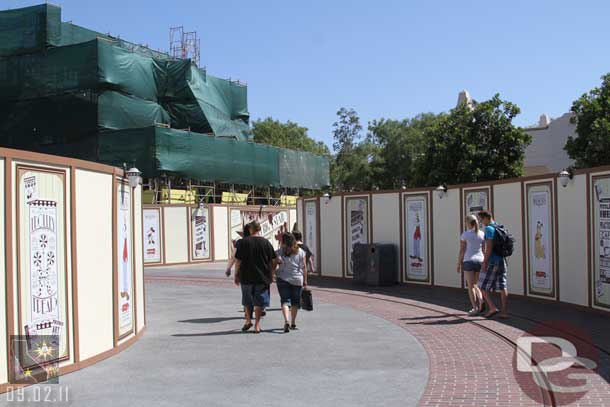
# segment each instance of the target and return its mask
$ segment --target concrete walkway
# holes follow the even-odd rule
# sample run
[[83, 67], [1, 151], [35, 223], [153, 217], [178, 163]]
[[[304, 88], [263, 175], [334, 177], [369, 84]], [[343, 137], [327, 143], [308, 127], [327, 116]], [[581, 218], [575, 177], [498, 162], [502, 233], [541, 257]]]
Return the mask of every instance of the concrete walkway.
[[[302, 312], [298, 321], [299, 330], [285, 335], [281, 330], [283, 324], [275, 286], [272, 292], [272, 306], [262, 325], [263, 334], [241, 333], [240, 293], [237, 288], [176, 284], [169, 282], [156, 281], [146, 285], [147, 299], [147, 332], [141, 340], [120, 354], [83, 370], [61, 377], [60, 383], [69, 387], [70, 403], [43, 404], [50, 406], [217, 406], [257, 405], [262, 406], [369, 406], [379, 404], [386, 406], [415, 406], [423, 393], [428, 380], [428, 361], [426, 351], [406, 330], [379, 317], [344, 306], [318, 302], [315, 312]], [[147, 275], [172, 272], [177, 275], [182, 274], [180, 269], [147, 269]], [[3, 394], [0, 405], [19, 406], [24, 404], [10, 401]], [[219, 277], [221, 270], [207, 267], [205, 273]], [[34, 388], [27, 388], [26, 395], [31, 393]]]

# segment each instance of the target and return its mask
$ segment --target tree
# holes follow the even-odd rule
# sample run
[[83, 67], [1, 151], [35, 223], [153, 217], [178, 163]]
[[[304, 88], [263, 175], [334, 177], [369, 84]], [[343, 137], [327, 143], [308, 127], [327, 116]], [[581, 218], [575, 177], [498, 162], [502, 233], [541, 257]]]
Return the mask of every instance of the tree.
[[359, 117], [353, 108], [347, 109], [343, 107], [337, 111], [338, 121], [333, 124], [333, 139], [334, 137], [333, 149], [335, 153], [348, 152], [355, 147], [361, 136], [362, 126], [361, 126]]
[[569, 136], [564, 148], [570, 157], [575, 160], [575, 166], [581, 168], [598, 166], [610, 164], [610, 73], [602, 76], [602, 85], [584, 94], [572, 104], [571, 110], [574, 114], [571, 120], [576, 124], [576, 137]]
[[424, 113], [409, 119], [397, 120], [383, 119], [370, 121], [368, 127], [370, 140], [378, 146], [377, 152], [371, 164], [375, 184], [384, 189], [399, 188], [403, 186], [410, 187], [417, 187], [415, 174], [418, 161], [423, 159], [425, 149], [424, 136], [425, 131], [438, 124], [440, 116], [430, 113]]
[[254, 141], [258, 143], [268, 144], [273, 146], [308, 152], [329, 157], [330, 153], [329, 149], [323, 142], [312, 139], [307, 133], [308, 129], [290, 121], [282, 123], [269, 117], [263, 120], [258, 120], [253, 122], [253, 127]]
[[512, 121], [521, 111], [514, 103], [501, 100], [497, 93], [492, 99], [478, 103], [474, 101], [470, 104], [464, 103], [452, 110], [439, 121], [438, 125], [433, 126], [425, 132], [425, 157], [418, 162], [416, 173], [417, 185], [435, 186], [445, 183], [465, 183], [494, 180], [521, 176], [523, 172], [523, 164], [526, 146], [531, 142], [531, 137], [522, 129], [515, 126]]
[[334, 161], [331, 166], [331, 182], [334, 188], [345, 191], [362, 190], [370, 190], [373, 186], [371, 163], [375, 149], [375, 145], [368, 141], [360, 142], [362, 128], [359, 117], [353, 109], [347, 109], [342, 107], [337, 113], [338, 119], [333, 125], [333, 139], [334, 137], [333, 149], [335, 152]]

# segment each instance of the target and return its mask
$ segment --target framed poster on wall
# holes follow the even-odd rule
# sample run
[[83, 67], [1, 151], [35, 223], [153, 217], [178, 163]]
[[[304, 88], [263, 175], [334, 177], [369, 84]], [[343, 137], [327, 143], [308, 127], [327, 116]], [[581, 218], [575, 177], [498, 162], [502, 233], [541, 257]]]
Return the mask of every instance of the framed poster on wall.
[[132, 230], [131, 223], [131, 212], [132, 208], [131, 189], [128, 185], [119, 182], [116, 186], [117, 190], [116, 243], [116, 263], [118, 267], [117, 272], [118, 294], [116, 298], [118, 314], [118, 340], [132, 333], [134, 329], [134, 290], [133, 283], [134, 279]]
[[244, 225], [255, 220], [259, 222], [261, 226], [261, 235], [269, 240], [275, 250], [279, 249], [281, 236], [284, 232], [288, 232], [292, 229], [289, 225], [289, 214], [288, 210], [273, 210], [265, 208], [229, 208], [229, 234], [231, 243], [242, 237], [237, 233], [242, 231]]
[[593, 237], [592, 241], [593, 253], [593, 273], [592, 284], [593, 304], [599, 307], [610, 308], [610, 173], [608, 175], [593, 177], [592, 186], [593, 220]]
[[405, 194], [402, 196], [403, 202], [403, 227], [403, 256], [405, 268], [404, 275], [405, 281], [430, 283], [430, 275], [429, 254], [430, 250], [429, 225], [429, 219], [428, 194], [421, 194], [413, 195]]
[[305, 201], [304, 205], [305, 209], [305, 218], [303, 236], [304, 242], [309, 248], [312, 253], [314, 266], [315, 268], [314, 272], [317, 272], [319, 267], [318, 262], [318, 200], [313, 200], [311, 201]]
[[161, 212], [160, 208], [145, 208], [143, 211], [143, 234], [144, 256], [144, 263], [150, 264], [152, 263], [162, 263], [162, 257], [161, 248], [163, 247], [160, 227], [161, 223]]
[[468, 215], [471, 214], [476, 216], [481, 210], [492, 210], [491, 205], [491, 190], [488, 186], [484, 188], [463, 189], [463, 212], [461, 221], [463, 225], [464, 218]]
[[346, 272], [346, 276], [353, 276], [353, 267], [352, 254], [355, 243], [370, 243], [369, 206], [369, 196], [364, 197], [345, 197], [345, 204], [346, 248], [347, 253]]
[[556, 283], [555, 266], [555, 212], [553, 183], [549, 181], [540, 183], [531, 183], [526, 185], [526, 208], [527, 261], [528, 290], [530, 294], [555, 297], [555, 287]]
[[[19, 333], [28, 337], [40, 335], [48, 335], [54, 338], [52, 344], [57, 350], [57, 361], [69, 359], [70, 355], [68, 320], [68, 285], [66, 205], [66, 171], [17, 165], [17, 249], [18, 315]], [[28, 360], [24, 354], [19, 354], [20, 360]], [[26, 351], [25, 347], [20, 347], [19, 353]]]
[[190, 239], [191, 243], [191, 254], [192, 260], [205, 260], [210, 259], [210, 225], [209, 208], [205, 207], [198, 207], [196, 208], [190, 208], [189, 212], [190, 216], [190, 231], [191, 235]]

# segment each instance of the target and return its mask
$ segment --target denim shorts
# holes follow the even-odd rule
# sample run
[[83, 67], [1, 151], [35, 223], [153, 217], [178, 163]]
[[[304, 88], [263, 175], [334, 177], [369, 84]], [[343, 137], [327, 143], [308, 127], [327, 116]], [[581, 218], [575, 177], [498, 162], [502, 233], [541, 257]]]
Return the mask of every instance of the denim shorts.
[[301, 295], [303, 287], [301, 286], [293, 285], [285, 281], [278, 278], [277, 283], [278, 290], [281, 300], [281, 304], [284, 305], [293, 306], [298, 308], [300, 305]]
[[242, 298], [242, 306], [252, 309], [252, 307], [267, 307], [270, 301], [270, 297], [269, 286], [265, 284], [241, 284]]
[[464, 261], [463, 264], [463, 271], [466, 272], [481, 272], [482, 262], [474, 261]]

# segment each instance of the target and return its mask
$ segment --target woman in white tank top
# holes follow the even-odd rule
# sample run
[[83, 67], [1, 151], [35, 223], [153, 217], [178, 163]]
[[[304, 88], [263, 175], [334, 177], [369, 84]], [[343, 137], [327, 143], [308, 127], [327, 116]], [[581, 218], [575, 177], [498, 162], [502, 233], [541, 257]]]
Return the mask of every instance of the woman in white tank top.
[[475, 315], [481, 312], [481, 306], [483, 302], [482, 294], [477, 285], [481, 268], [484, 258], [482, 248], [484, 240], [484, 232], [480, 230], [477, 218], [473, 215], [468, 215], [465, 220], [465, 224], [467, 229], [460, 237], [460, 250], [458, 258], [457, 271], [459, 274], [463, 269], [464, 275], [464, 279], [467, 285], [468, 292], [472, 306], [472, 309], [467, 313], [470, 315]]

